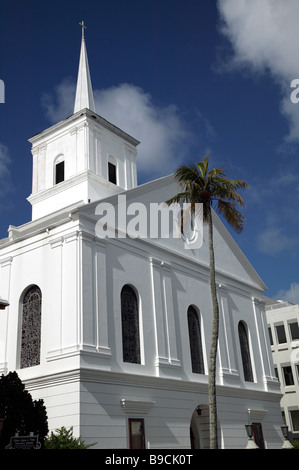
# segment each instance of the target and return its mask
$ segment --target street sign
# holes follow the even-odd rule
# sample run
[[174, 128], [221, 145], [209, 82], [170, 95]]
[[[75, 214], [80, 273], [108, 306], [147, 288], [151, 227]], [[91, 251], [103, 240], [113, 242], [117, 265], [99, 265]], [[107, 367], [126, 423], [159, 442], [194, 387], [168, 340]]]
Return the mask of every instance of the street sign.
[[38, 436], [30, 435], [28, 436], [15, 436], [10, 438], [10, 444], [9, 448], [12, 449], [24, 450], [25, 449], [29, 450], [34, 449], [40, 449], [41, 445], [39, 441], [38, 440]]

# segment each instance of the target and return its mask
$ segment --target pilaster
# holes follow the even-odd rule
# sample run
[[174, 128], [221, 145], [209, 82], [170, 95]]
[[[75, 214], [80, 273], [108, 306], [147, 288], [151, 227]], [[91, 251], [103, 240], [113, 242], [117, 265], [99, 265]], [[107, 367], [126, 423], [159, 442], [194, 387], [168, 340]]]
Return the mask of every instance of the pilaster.
[[95, 286], [94, 290], [96, 318], [96, 329], [97, 333], [96, 348], [98, 353], [103, 357], [109, 358], [111, 355], [111, 350], [109, 346], [108, 317], [107, 294], [106, 246], [106, 241], [96, 239], [94, 247], [95, 253], [94, 252], [95, 260], [95, 280], [94, 284]]
[[261, 372], [265, 390], [273, 388], [277, 389], [278, 382], [274, 372], [272, 355], [271, 350], [269, 346], [268, 334], [268, 330], [264, 308], [264, 302], [260, 299], [252, 296], [252, 304], [254, 315], [256, 327], [257, 339], [259, 354], [254, 356], [259, 358], [259, 368]]
[[[1, 311], [0, 345], [0, 374], [6, 374], [8, 370], [8, 360], [7, 356], [8, 338], [9, 316], [10, 308], [9, 306], [2, 310]], [[8, 256], [7, 258], [0, 260], [0, 279], [1, 297], [2, 297], [10, 301], [10, 295], [11, 273], [11, 269], [13, 258]]]
[[222, 284], [218, 284], [217, 286], [219, 309], [219, 351], [220, 373], [220, 377], [223, 385], [228, 385], [239, 380], [239, 374], [236, 362], [236, 356], [235, 339], [233, 334], [234, 328], [231, 312], [228, 304], [227, 287]]
[[156, 333], [157, 355], [156, 365], [158, 369], [158, 373], [167, 376], [176, 370], [182, 366], [179, 359], [178, 360], [177, 339], [174, 316], [171, 271], [171, 266], [164, 262], [161, 262], [152, 258], [151, 261], [152, 272], [153, 292], [155, 310], [156, 326]]

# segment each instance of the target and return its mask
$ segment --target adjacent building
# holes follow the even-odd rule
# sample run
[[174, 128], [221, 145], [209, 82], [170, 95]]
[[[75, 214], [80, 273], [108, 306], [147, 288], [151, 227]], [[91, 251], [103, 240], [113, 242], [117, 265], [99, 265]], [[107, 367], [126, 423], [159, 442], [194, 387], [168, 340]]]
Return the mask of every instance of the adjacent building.
[[281, 409], [283, 418], [289, 429], [290, 439], [299, 440], [299, 325], [299, 305], [295, 305], [288, 302], [266, 299], [266, 311], [271, 347], [276, 375], [280, 382], [283, 395], [281, 402]]

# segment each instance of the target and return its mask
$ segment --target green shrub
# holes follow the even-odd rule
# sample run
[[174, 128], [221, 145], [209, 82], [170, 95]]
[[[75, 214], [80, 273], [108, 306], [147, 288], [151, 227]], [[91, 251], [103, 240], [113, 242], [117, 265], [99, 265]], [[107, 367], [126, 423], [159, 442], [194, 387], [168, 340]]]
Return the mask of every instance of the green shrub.
[[44, 448], [47, 449], [87, 449], [95, 444], [91, 444], [87, 445], [84, 441], [82, 441], [80, 437], [76, 439], [73, 435], [73, 427], [67, 430], [64, 426], [59, 429], [55, 430], [56, 434], [52, 432], [50, 436], [45, 439]]
[[295, 449], [299, 449], [299, 441], [297, 440], [293, 441], [291, 441], [291, 443]]

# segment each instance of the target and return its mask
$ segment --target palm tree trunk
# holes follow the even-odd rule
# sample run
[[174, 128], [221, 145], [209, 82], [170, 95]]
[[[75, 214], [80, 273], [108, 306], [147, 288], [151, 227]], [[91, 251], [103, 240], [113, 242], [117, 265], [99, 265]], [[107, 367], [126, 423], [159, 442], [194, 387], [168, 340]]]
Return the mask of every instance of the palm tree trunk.
[[209, 409], [210, 431], [210, 449], [218, 449], [217, 422], [216, 390], [216, 366], [217, 352], [219, 329], [219, 311], [216, 288], [215, 269], [214, 249], [213, 242], [213, 225], [211, 208], [209, 208], [207, 217], [209, 230], [209, 244], [210, 266], [210, 285], [213, 309], [213, 318], [211, 344], [209, 362], [209, 387], [208, 391], [209, 395]]

